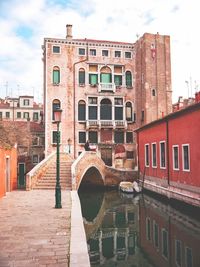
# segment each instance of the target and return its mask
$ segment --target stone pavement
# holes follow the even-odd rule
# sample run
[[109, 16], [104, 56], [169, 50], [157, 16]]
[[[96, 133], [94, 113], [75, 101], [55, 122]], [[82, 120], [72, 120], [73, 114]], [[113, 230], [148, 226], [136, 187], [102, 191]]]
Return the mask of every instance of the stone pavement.
[[47, 267], [65, 267], [69, 266], [70, 225], [71, 200], [70, 191], [62, 191], [62, 209], [55, 209], [55, 190], [33, 190], [31, 191], [13, 191], [8, 193], [6, 197], [0, 199], [0, 267]]

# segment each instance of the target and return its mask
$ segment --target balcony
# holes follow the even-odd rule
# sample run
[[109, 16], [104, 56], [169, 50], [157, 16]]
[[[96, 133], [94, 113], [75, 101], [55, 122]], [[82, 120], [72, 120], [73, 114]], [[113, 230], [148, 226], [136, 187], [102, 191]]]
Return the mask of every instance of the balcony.
[[98, 88], [98, 92], [106, 91], [109, 92], [115, 92], [116, 91], [116, 87], [114, 83], [100, 83]]
[[101, 128], [109, 128], [126, 129], [127, 127], [127, 121], [119, 120], [98, 120], [88, 121], [87, 119], [86, 123], [86, 127], [87, 129], [96, 128], [94, 129]]
[[99, 121], [95, 120], [93, 121], [87, 121], [86, 123], [86, 127], [87, 129], [92, 128], [98, 128], [99, 124]]
[[101, 119], [100, 124], [101, 128], [113, 128], [114, 122], [115, 121], [110, 120], [102, 121]]
[[115, 121], [115, 128], [123, 128], [121, 129], [127, 128], [127, 121], [119, 120], [120, 121]]

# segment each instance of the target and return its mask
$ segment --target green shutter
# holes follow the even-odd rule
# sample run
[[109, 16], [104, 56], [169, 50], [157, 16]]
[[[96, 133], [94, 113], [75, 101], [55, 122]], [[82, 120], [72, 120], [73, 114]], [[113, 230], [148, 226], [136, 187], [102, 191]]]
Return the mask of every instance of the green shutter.
[[110, 73], [102, 73], [101, 76], [101, 82], [104, 83], [111, 83], [112, 82], [112, 78]]
[[98, 78], [97, 74], [89, 74], [89, 83], [93, 85], [97, 84], [98, 82]]
[[127, 71], [126, 74], [126, 86], [131, 87], [132, 87], [132, 75], [130, 71]]
[[53, 83], [56, 84], [60, 83], [60, 71], [58, 70], [53, 70]]

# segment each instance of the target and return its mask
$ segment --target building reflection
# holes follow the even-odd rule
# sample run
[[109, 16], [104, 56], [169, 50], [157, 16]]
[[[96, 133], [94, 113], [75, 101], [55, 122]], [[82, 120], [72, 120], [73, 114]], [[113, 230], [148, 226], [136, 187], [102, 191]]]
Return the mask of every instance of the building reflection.
[[[88, 249], [92, 266], [125, 266], [138, 267], [142, 266], [147, 267], [174, 267], [197, 267], [200, 261], [200, 257], [198, 251], [198, 246], [200, 243], [200, 225], [199, 221], [194, 219], [151, 197], [146, 195], [142, 195], [136, 198], [132, 196], [124, 196], [115, 191], [102, 193], [101, 197], [95, 193], [92, 198], [92, 202], [88, 194], [85, 207], [88, 211], [82, 213], [88, 216], [84, 218], [84, 222], [88, 241]], [[90, 208], [90, 204], [94, 208], [94, 195], [96, 195], [98, 202], [103, 204], [101, 206], [98, 204], [98, 211]], [[89, 210], [97, 216], [95, 217], [90, 214]]]

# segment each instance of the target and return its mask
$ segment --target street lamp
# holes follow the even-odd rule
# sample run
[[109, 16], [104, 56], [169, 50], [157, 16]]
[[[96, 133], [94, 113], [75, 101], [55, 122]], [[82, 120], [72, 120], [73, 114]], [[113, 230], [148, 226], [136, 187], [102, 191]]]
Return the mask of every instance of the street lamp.
[[71, 151], [71, 147], [72, 141], [70, 138], [66, 141], [68, 141], [69, 153], [70, 155]]
[[60, 109], [55, 109], [54, 112], [54, 121], [57, 125], [57, 133], [56, 137], [57, 145], [57, 150], [56, 167], [56, 179], [55, 196], [55, 208], [62, 208], [61, 199], [61, 194], [60, 177], [60, 154], [59, 150], [60, 144], [60, 138], [59, 125], [61, 121], [61, 116], [62, 110]]

